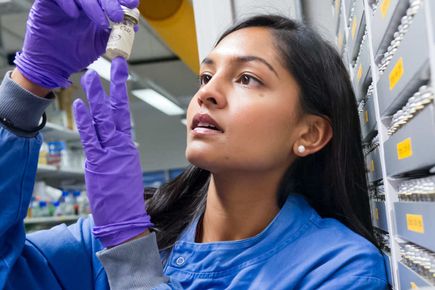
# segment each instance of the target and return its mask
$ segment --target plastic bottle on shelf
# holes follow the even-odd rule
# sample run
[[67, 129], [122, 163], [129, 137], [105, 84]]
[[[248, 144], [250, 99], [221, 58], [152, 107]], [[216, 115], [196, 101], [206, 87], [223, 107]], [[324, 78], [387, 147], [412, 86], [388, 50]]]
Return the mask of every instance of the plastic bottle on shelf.
[[47, 204], [48, 203], [44, 200], [40, 200], [42, 201], [39, 201], [39, 216], [43, 217], [47, 217], [51, 215], [50, 214]]
[[63, 214], [60, 208], [60, 203], [59, 201], [56, 201], [52, 202], [52, 204], [54, 208], [53, 216], [62, 216]]
[[80, 207], [78, 202], [81, 194], [82, 193], [78, 190], [74, 190], [72, 194], [73, 194], [74, 202], [73, 209], [74, 207], [74, 213], [75, 215], [79, 215], [80, 213]]

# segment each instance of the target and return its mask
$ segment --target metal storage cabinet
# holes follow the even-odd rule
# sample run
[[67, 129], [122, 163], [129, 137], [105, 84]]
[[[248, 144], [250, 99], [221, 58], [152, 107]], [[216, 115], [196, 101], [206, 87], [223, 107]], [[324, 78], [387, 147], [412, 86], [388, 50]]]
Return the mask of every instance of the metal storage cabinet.
[[[383, 247], [386, 264], [393, 289], [406, 289], [418, 287], [435, 287], [435, 180], [431, 183], [419, 177], [435, 175], [435, 106], [433, 102], [433, 94], [435, 67], [435, 0], [333, 0], [332, 5], [335, 12], [335, 27], [337, 46], [351, 77], [358, 105], [363, 144], [365, 143], [367, 179], [371, 190], [370, 201], [372, 221], [378, 235], [384, 236], [382, 243], [388, 242], [388, 247]], [[433, 256], [433, 265], [425, 263], [428, 254]], [[409, 254], [410, 249], [417, 249], [418, 257]], [[417, 93], [422, 86], [426, 86], [423, 94]]]

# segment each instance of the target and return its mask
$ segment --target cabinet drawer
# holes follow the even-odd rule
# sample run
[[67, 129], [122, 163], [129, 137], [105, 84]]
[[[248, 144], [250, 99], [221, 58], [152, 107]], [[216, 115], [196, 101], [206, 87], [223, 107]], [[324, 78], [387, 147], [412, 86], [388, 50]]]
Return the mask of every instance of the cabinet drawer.
[[[398, 265], [400, 284], [400, 289], [420, 289], [416, 287], [431, 287], [432, 285], [422, 277], [412, 270], [407, 266], [400, 262], [399, 261]], [[426, 288], [429, 289], [434, 289], [432, 288]]]
[[387, 216], [386, 205], [385, 207], [385, 202], [379, 201], [375, 201], [371, 200], [370, 203], [371, 212], [372, 216], [372, 220], [373, 226], [386, 232], [388, 232]]
[[359, 0], [355, 2], [355, 10], [352, 19], [350, 19], [349, 35], [348, 36], [349, 51], [351, 59], [355, 59], [357, 54], [365, 27], [364, 6], [364, 2]]
[[434, 203], [430, 202], [395, 202], [394, 204], [396, 221], [397, 233], [400, 237], [413, 243], [421, 246], [432, 251], [435, 251], [435, 218]]
[[357, 63], [355, 64], [353, 76], [353, 84], [356, 95], [358, 100], [362, 99], [365, 95], [367, 91], [368, 83], [371, 79], [371, 75], [370, 70], [371, 64], [370, 59], [368, 39], [366, 39], [362, 45], [361, 48], [360, 56]]
[[381, 166], [379, 148], [376, 148], [366, 156], [366, 163], [368, 175], [368, 181], [371, 183], [378, 181], [382, 179], [382, 170]]
[[409, 1], [397, 0], [380, 0], [379, 6], [374, 14], [371, 18], [372, 28], [372, 36], [373, 50], [375, 53], [375, 55], [381, 55], [387, 48], [393, 37], [394, 32], [396, 31], [399, 24], [402, 16], [405, 15], [407, 7], [409, 6]]
[[387, 68], [381, 76], [378, 82], [377, 87], [379, 99], [379, 104], [381, 116], [390, 115], [399, 109], [406, 101], [417, 89], [421, 85], [429, 80], [429, 52], [426, 26], [425, 7], [422, 5], [413, 20], [399, 47]]
[[435, 130], [434, 109], [434, 105], [430, 104], [419, 113], [408, 123], [401, 128], [384, 143], [386, 170], [388, 176], [394, 176], [416, 170], [427, 169], [435, 165]]
[[377, 128], [376, 127], [376, 121], [373, 96], [370, 96], [367, 100], [367, 101], [363, 108], [359, 113], [362, 137], [363, 142], [366, 142], [372, 138], [376, 132]]

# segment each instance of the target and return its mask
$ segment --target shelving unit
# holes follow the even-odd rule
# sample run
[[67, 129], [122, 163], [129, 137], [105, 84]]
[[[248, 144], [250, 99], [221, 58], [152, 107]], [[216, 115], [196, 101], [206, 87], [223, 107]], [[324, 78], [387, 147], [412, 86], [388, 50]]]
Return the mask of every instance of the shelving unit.
[[68, 223], [72, 223], [77, 221], [80, 217], [81, 216], [71, 215], [73, 216], [69, 216], [49, 217], [44, 217], [26, 218], [24, 221], [25, 225], [45, 224], [51, 224]]
[[[350, 74], [358, 104], [363, 142], [366, 147], [367, 180], [371, 189], [371, 197], [382, 186], [382, 198], [371, 199], [370, 203], [373, 225], [380, 232], [389, 235], [388, 252], [383, 252], [392, 289], [415, 289], [419, 287], [435, 287], [435, 276], [430, 280], [429, 265], [422, 273], [419, 267], [409, 266], [404, 259], [403, 245], [411, 245], [430, 253], [435, 253], [435, 200], [414, 201], [399, 199], [399, 188], [404, 181], [435, 174], [435, 106], [432, 99], [423, 105], [414, 103], [413, 111], [405, 118], [402, 112], [399, 126], [394, 131], [390, 130], [393, 116], [399, 116], [398, 112], [408, 102], [422, 86], [435, 87], [435, 3], [431, 0], [421, 0], [419, 6], [412, 0], [332, 0], [333, 19], [336, 26], [336, 41], [338, 50]], [[419, 266], [424, 267], [419, 261]]]

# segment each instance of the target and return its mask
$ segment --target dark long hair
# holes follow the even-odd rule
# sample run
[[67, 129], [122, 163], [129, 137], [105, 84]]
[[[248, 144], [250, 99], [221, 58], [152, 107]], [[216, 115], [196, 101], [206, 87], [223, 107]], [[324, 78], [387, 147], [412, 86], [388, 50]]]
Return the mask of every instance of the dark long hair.
[[[287, 69], [299, 84], [301, 106], [304, 113], [316, 115], [329, 119], [333, 132], [332, 140], [320, 151], [307, 157], [297, 159], [285, 173], [277, 193], [277, 202], [281, 207], [289, 193], [297, 192], [304, 195], [316, 211], [323, 217], [331, 217], [340, 221], [354, 231], [375, 244], [370, 215], [364, 162], [357, 106], [349, 77], [344, 65], [336, 50], [308, 26], [278, 15], [258, 15], [250, 18], [228, 29], [220, 38], [217, 43], [234, 31], [250, 27], [264, 27], [273, 33], [275, 40], [274, 47], [280, 55]], [[210, 175], [208, 171], [190, 165], [179, 177], [147, 196], [148, 211], [156, 226], [158, 243], [161, 250], [171, 248], [180, 234], [196, 215], [204, 211], [207, 191]]]

